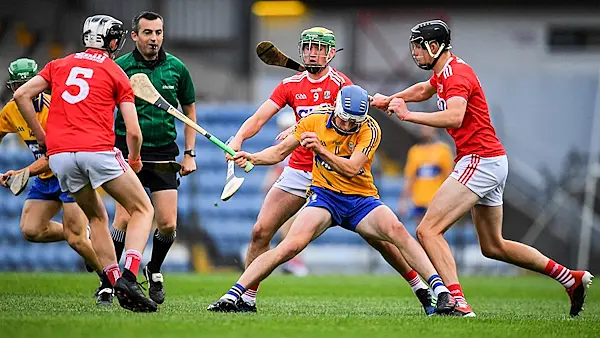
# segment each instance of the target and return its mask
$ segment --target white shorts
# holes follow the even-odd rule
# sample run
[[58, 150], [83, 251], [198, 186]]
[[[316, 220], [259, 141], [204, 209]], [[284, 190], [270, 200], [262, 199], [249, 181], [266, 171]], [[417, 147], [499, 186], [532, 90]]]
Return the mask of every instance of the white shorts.
[[62, 191], [68, 191], [71, 193], [76, 193], [89, 183], [94, 190], [107, 182], [120, 176], [126, 172], [129, 166], [125, 161], [120, 150], [115, 147], [113, 151], [91, 152], [69, 152], [54, 154], [49, 157], [49, 166], [58, 178]]
[[307, 196], [308, 189], [312, 183], [312, 173], [305, 171], [296, 169], [289, 167], [285, 167], [283, 171], [279, 177], [273, 185], [275, 187], [292, 194], [298, 196], [302, 198], [306, 198]]
[[494, 157], [484, 158], [477, 155], [466, 155], [457, 162], [451, 176], [464, 185], [480, 197], [478, 204], [489, 206], [498, 206], [503, 204], [503, 194], [508, 174], [508, 160], [506, 155]]

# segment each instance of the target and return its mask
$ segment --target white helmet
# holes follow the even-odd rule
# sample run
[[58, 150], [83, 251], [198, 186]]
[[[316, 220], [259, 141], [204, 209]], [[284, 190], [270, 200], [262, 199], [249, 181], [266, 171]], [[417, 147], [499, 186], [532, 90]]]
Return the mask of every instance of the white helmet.
[[277, 119], [277, 125], [282, 129], [286, 129], [296, 124], [296, 118], [295, 113], [291, 110], [285, 110], [287, 111], [282, 111], [278, 114]]
[[[120, 21], [110, 16], [104, 15], [95, 15], [87, 18], [83, 26], [83, 33], [82, 38], [84, 46], [88, 48], [93, 48], [107, 50], [110, 54], [117, 52], [122, 48], [125, 41], [125, 36], [127, 32], [123, 27], [123, 23]], [[117, 39], [116, 47], [114, 49], [110, 48], [110, 41]]]

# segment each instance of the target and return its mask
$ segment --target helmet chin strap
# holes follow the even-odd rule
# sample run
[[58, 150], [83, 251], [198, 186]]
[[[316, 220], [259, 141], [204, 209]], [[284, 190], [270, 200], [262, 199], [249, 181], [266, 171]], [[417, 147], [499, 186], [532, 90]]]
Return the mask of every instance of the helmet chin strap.
[[[313, 74], [317, 74], [324, 69], [329, 66], [330, 62], [334, 59], [335, 55], [324, 64], [326, 65], [308, 65], [302, 60], [303, 65], [308, 73]], [[327, 46], [327, 55], [330, 53], [332, 47]]]
[[305, 69], [311, 74], [317, 74], [324, 69], [328, 65], [323, 66], [317, 65], [304, 65]]
[[431, 46], [429, 41], [425, 41], [423, 44], [429, 54], [434, 60], [431, 64], [425, 65], [424, 69], [429, 70], [433, 69], [433, 68], [436, 64], [438, 62], [439, 58], [444, 50], [446, 44], [442, 43], [439, 47], [438, 52], [434, 54], [431, 49]]
[[330, 116], [327, 122], [326, 127], [328, 128], [332, 128], [339, 134], [343, 136], [347, 136], [356, 133], [360, 128], [361, 126], [362, 125], [358, 124], [349, 131], [344, 130], [337, 126], [334, 121], [335, 114], [330, 112]]

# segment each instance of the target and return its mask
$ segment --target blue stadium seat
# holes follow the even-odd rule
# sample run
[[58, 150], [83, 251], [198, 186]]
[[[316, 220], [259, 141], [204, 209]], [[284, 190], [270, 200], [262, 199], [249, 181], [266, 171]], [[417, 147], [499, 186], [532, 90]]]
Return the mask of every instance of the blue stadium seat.
[[3, 231], [4, 229], [4, 233], [5, 239], [9, 242], [16, 242], [22, 240], [22, 236], [20, 228], [20, 218], [7, 218], [7, 220], [2, 226]]

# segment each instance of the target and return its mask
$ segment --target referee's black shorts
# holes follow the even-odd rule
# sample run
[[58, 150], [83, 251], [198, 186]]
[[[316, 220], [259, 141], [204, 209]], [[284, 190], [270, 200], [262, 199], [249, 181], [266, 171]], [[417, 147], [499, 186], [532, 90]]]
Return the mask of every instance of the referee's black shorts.
[[[176, 173], [158, 173], [150, 170], [145, 166], [143, 166], [141, 171], [137, 175], [144, 187], [149, 189], [151, 192], [177, 189], [180, 183]], [[143, 161], [174, 161], [179, 154], [179, 150], [175, 142], [163, 146], [157, 147], [146, 147], [142, 146], [141, 151], [141, 157]], [[115, 147], [122, 151], [124, 157], [127, 158], [128, 154], [128, 149], [125, 136], [117, 135], [116, 134]]]

